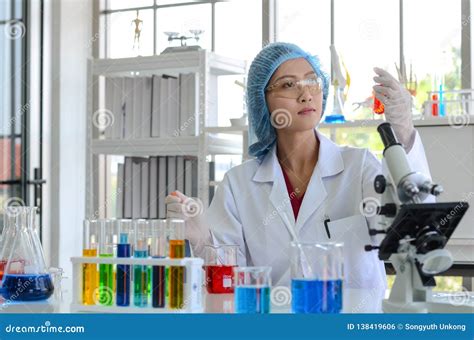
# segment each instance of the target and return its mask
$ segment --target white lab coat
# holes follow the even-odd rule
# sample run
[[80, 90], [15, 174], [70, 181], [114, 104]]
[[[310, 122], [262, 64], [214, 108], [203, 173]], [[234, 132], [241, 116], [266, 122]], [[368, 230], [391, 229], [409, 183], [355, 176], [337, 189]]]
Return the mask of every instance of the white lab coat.
[[[295, 227], [298, 238], [301, 242], [344, 242], [344, 283], [346, 288], [371, 288], [384, 289], [386, 285], [386, 276], [383, 262], [378, 259], [377, 251], [366, 252], [363, 247], [367, 244], [378, 244], [368, 233], [368, 226], [378, 229], [375, 216], [367, 218], [362, 216], [361, 203], [364, 198], [381, 198], [374, 190], [374, 177], [381, 173], [381, 162], [366, 149], [337, 145], [315, 130], [320, 142], [319, 157], [309, 183], [295, 224], [295, 220], [281, 168], [277, 159], [275, 146], [262, 160], [256, 159], [250, 160], [229, 170], [218, 188], [206, 215], [214, 244], [238, 244], [238, 266], [272, 266], [272, 286], [290, 285], [290, 245], [292, 238], [282, 219], [283, 211]], [[421, 140], [417, 131], [414, 143], [408, 155], [409, 161], [413, 170], [421, 171], [429, 177], [429, 170]], [[330, 219], [329, 228], [331, 237], [329, 239], [323, 223], [327, 215]]]

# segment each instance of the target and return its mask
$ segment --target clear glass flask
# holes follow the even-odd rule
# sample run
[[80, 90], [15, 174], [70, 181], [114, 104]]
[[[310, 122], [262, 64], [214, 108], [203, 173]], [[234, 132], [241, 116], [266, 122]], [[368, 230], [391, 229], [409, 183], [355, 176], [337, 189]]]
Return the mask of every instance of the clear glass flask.
[[16, 220], [16, 214], [14, 214], [12, 209], [17, 209], [14, 207], [9, 207], [9, 210], [5, 209], [6, 213], [4, 219], [4, 225], [0, 241], [0, 284], [3, 277], [5, 267], [7, 263], [8, 259], [8, 255], [9, 255], [13, 244], [13, 240], [16, 230], [15, 226]]
[[11, 234], [5, 242], [11, 243], [11, 247], [4, 247], [2, 257], [7, 259], [4, 269], [1, 291], [4, 298], [11, 301], [27, 301], [44, 300], [48, 298], [53, 294], [54, 288], [52, 280], [45, 263], [43, 251], [36, 229], [36, 220], [37, 208], [31, 207], [15, 207], [14, 217], [13, 215], [15, 232]]

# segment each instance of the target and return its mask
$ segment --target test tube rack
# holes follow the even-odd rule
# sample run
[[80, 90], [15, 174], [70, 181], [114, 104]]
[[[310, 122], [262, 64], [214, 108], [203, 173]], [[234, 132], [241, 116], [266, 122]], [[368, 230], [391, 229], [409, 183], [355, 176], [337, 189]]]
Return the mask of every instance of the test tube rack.
[[[202, 292], [202, 272], [203, 260], [199, 258], [184, 258], [180, 259], [162, 258], [112, 258], [90, 257], [72, 257], [71, 260], [73, 267], [73, 287], [72, 302], [70, 307], [72, 313], [82, 312], [99, 313], [203, 313]], [[132, 296], [130, 306], [119, 306], [85, 305], [82, 302], [83, 264], [94, 264], [99, 264], [129, 265], [164, 266], [181, 266], [185, 267], [184, 297], [184, 305], [182, 309], [172, 309], [167, 306], [163, 308], [153, 308], [150, 303], [147, 307], [137, 307], [133, 305], [133, 298]]]

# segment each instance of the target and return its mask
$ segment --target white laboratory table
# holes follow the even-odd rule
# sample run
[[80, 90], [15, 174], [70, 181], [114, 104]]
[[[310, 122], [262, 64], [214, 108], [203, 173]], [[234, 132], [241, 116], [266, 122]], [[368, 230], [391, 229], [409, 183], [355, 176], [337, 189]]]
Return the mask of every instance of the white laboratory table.
[[[25, 303], [6, 303], [0, 297], [0, 313], [70, 313], [71, 295], [69, 291], [63, 291], [61, 295], [57, 294], [47, 301], [24, 304]], [[384, 292], [379, 289], [370, 290], [366, 289], [344, 289], [343, 294], [343, 313], [381, 313], [381, 302], [383, 298]], [[202, 301], [205, 313], [234, 313], [234, 294], [208, 294], [203, 286]], [[271, 306], [271, 313], [291, 313], [291, 304], [288, 299], [283, 297], [282, 299], [275, 298]], [[122, 309], [126, 312], [127, 306]]]
[[[386, 292], [379, 289], [350, 289], [346, 288], [343, 292], [343, 313], [382, 313], [382, 301]], [[31, 303], [7, 303], [0, 297], [0, 313], [71, 313], [71, 294], [67, 291], [63, 291], [62, 294], [56, 294], [47, 301]], [[202, 301], [204, 313], [234, 313], [234, 294], [208, 294], [203, 286]], [[273, 298], [271, 308], [271, 313], [279, 314], [284, 313], [291, 313], [291, 303], [286, 298]], [[448, 293], [436, 293], [433, 301], [443, 301], [447, 299], [445, 295], [451, 295]], [[469, 299], [468, 304], [474, 307], [474, 296], [471, 292]], [[123, 312], [127, 314], [127, 307], [123, 307]], [[104, 307], [103, 312], [107, 313], [107, 307]], [[147, 313], [150, 313], [150, 309], [148, 309]]]

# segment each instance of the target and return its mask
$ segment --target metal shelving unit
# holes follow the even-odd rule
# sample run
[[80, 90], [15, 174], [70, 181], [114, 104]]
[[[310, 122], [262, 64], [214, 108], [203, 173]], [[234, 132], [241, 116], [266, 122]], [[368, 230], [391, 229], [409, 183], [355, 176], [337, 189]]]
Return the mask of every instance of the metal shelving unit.
[[[165, 54], [153, 56], [115, 59], [92, 59], [88, 61], [87, 125], [86, 170], [86, 216], [92, 216], [92, 212], [97, 212], [103, 202], [99, 202], [99, 155], [149, 156], [189, 155], [198, 157], [198, 196], [207, 205], [209, 201], [209, 169], [208, 156], [223, 154], [233, 155], [242, 154], [243, 143], [232, 138], [226, 133], [218, 131], [208, 130], [209, 118], [217, 124], [217, 111], [214, 104], [216, 95], [212, 89], [217, 89], [217, 76], [246, 74], [246, 62], [221, 56], [206, 50]], [[198, 88], [199, 106], [198, 112], [199, 126], [199, 135], [194, 137], [177, 137], [130, 139], [105, 139], [93, 125], [92, 120], [93, 115], [99, 108], [99, 77], [139, 76], [148, 76], [160, 74], [177, 76], [181, 73], [196, 73], [199, 84]]]

